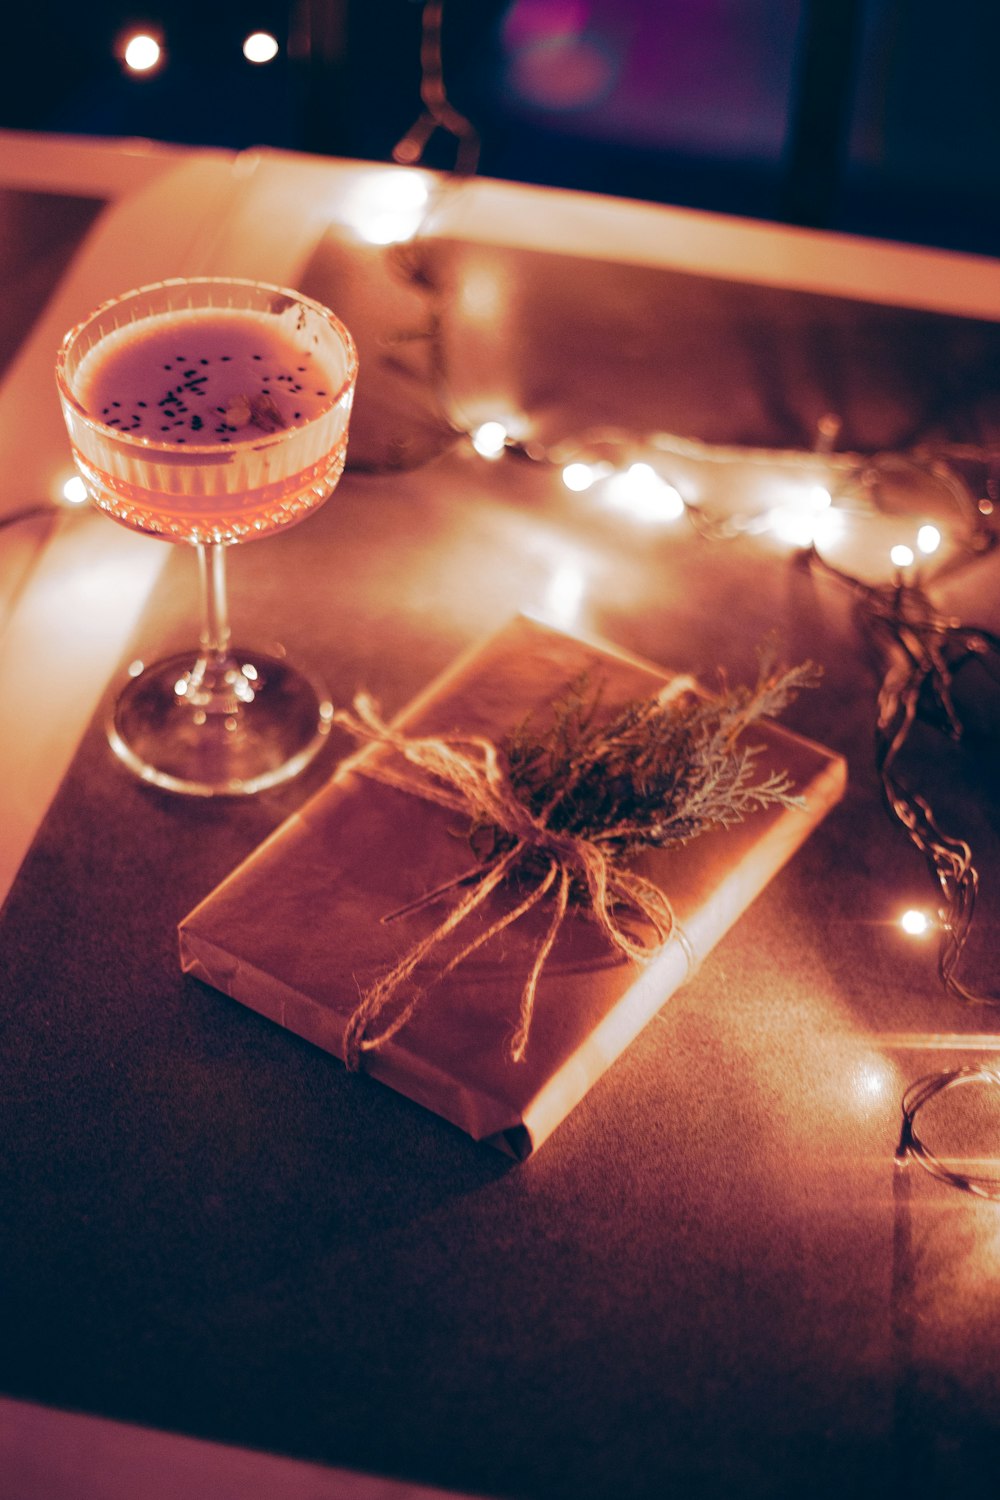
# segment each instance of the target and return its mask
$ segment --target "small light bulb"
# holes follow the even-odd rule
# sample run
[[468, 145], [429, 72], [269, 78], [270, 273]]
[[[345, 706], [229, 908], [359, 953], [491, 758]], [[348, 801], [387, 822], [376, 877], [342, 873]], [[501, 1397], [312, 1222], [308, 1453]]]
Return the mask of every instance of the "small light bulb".
[[815, 539], [817, 527], [817, 519], [814, 513], [796, 506], [778, 506], [769, 512], [768, 525], [773, 534], [781, 541], [793, 547], [807, 548], [812, 545]]
[[914, 561], [914, 554], [912, 549], [908, 546], [904, 544], [897, 544], [890, 549], [890, 558], [893, 564], [898, 568], [905, 568], [911, 566]]
[[588, 490], [596, 480], [597, 476], [593, 468], [588, 464], [581, 462], [574, 462], [566, 465], [562, 471], [562, 480], [568, 490], [579, 493]]
[[686, 507], [680, 492], [673, 486], [665, 482], [661, 482], [658, 492], [646, 507], [646, 518], [650, 520], [676, 520], [685, 514]]
[[381, 172], [373, 181], [377, 192], [385, 206], [400, 210], [405, 209], [422, 209], [427, 204], [430, 194], [430, 188], [426, 177], [420, 173], [409, 169], [394, 170], [390, 169]]
[[911, 936], [924, 936], [931, 926], [930, 920], [925, 913], [917, 909], [907, 909], [900, 918], [900, 925], [905, 933]]
[[147, 34], [139, 33], [129, 38], [124, 51], [124, 60], [128, 68], [134, 72], [147, 72], [156, 67], [161, 58], [161, 46], [155, 38]]
[[917, 535], [917, 545], [920, 551], [926, 555], [934, 553], [940, 546], [942, 539], [939, 529], [931, 523], [920, 526]]
[[385, 168], [381, 166], [365, 174], [347, 194], [337, 197], [337, 213], [368, 243], [382, 245], [406, 242], [416, 234], [426, 213], [430, 192], [429, 182], [425, 175], [410, 168]]
[[679, 492], [662, 478], [650, 464], [635, 461], [626, 471], [617, 473], [608, 482], [608, 498], [612, 503], [638, 520], [653, 523], [676, 520], [685, 512], [685, 503]]
[[504, 450], [508, 436], [507, 429], [500, 421], [487, 421], [479, 426], [472, 435], [472, 444], [475, 450], [480, 456], [490, 459], [497, 459]]
[[829, 490], [823, 485], [817, 484], [809, 488], [808, 499], [811, 507], [816, 510], [824, 510], [832, 506], [832, 496]]
[[77, 505], [85, 503], [88, 498], [88, 493], [83, 479], [78, 475], [71, 475], [62, 486], [62, 497], [69, 505]]
[[254, 32], [246, 37], [242, 49], [244, 57], [250, 62], [257, 64], [267, 63], [275, 58], [279, 50], [279, 44], [274, 36], [266, 32]]

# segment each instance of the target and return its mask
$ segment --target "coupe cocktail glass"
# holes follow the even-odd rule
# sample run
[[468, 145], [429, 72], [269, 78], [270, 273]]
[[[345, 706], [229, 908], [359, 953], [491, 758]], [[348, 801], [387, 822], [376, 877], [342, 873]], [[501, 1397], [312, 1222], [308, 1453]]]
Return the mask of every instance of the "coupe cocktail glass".
[[93, 502], [121, 524], [167, 541], [192, 545], [199, 559], [202, 612], [199, 649], [146, 666], [130, 679], [115, 703], [108, 732], [113, 751], [143, 780], [174, 791], [202, 796], [255, 793], [295, 776], [319, 749], [330, 726], [332, 709], [323, 685], [279, 655], [231, 645], [226, 594], [226, 548], [273, 533], [302, 519], [327, 498], [343, 471], [358, 359], [350, 333], [328, 309], [292, 290], [240, 279], [199, 277], [165, 281], [124, 294], [100, 307], [65, 337], [57, 361], [57, 384], [75, 461]]

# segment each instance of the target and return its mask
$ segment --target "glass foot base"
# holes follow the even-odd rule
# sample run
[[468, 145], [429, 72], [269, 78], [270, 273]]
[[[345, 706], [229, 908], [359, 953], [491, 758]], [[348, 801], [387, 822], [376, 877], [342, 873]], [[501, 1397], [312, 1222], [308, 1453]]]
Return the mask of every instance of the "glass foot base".
[[331, 726], [333, 706], [321, 682], [277, 657], [237, 649], [223, 661], [178, 655], [137, 670], [118, 697], [107, 729], [110, 746], [123, 763], [144, 782], [178, 793], [196, 796], [248, 796], [280, 784], [299, 774], [321, 748]]

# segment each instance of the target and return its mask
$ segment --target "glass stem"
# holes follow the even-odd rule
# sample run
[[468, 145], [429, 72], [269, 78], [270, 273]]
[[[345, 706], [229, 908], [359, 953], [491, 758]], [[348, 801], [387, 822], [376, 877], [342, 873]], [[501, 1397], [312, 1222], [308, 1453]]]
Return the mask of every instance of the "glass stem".
[[230, 636], [227, 596], [225, 549], [221, 543], [197, 544], [201, 602], [201, 622], [200, 643], [203, 653], [217, 665], [228, 656]]

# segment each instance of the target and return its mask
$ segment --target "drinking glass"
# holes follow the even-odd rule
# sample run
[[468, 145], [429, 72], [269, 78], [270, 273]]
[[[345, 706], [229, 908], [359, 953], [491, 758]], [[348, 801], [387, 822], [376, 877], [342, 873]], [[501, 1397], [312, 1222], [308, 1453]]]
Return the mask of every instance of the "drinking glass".
[[264, 537], [301, 520], [326, 499], [342, 474], [358, 365], [350, 333], [328, 309], [293, 290], [242, 279], [197, 277], [167, 280], [129, 292], [103, 305], [66, 335], [57, 357], [57, 385], [74, 459], [93, 503], [121, 524], [161, 539], [194, 547], [199, 564], [201, 607], [199, 647], [140, 668], [116, 699], [107, 732], [114, 752], [141, 779], [176, 792], [202, 796], [252, 794], [294, 777], [318, 751], [330, 727], [333, 710], [323, 684], [279, 655], [231, 644], [226, 593], [226, 550], [232, 545]]

